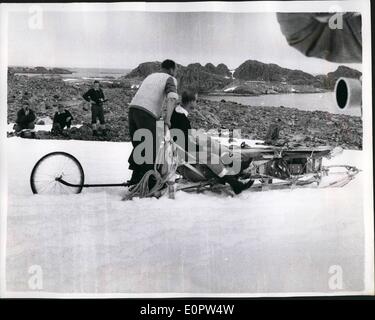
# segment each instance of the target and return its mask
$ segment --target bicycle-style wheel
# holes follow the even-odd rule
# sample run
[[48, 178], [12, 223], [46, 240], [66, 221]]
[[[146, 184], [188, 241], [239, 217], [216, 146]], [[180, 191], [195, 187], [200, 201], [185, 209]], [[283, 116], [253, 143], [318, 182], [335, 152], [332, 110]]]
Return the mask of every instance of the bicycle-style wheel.
[[32, 171], [30, 178], [30, 183], [33, 194], [76, 194], [81, 192], [84, 184], [84, 172], [80, 163], [75, 157], [65, 152], [53, 152], [44, 156], [37, 162]]

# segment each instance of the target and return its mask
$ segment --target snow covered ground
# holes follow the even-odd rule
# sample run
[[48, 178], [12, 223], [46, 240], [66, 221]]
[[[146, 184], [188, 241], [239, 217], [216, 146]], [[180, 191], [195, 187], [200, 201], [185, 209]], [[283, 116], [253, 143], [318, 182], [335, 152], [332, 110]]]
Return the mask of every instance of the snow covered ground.
[[[87, 183], [122, 182], [128, 179], [127, 159], [131, 148], [129, 143], [37, 140], [7, 138], [8, 174], [8, 199], [6, 283], [9, 292], [30, 292], [28, 285], [30, 266], [39, 265], [43, 272], [43, 292], [74, 293], [181, 293], [187, 294], [240, 293], [283, 293], [290, 292], [335, 293], [329, 288], [330, 266], [342, 267], [343, 283], [342, 291], [364, 291], [364, 253], [363, 172], [353, 181], [343, 188], [333, 189], [306, 189], [259, 192], [246, 191], [234, 198], [216, 194], [190, 194], [178, 192], [175, 200], [164, 198], [120, 201], [124, 190], [120, 188], [88, 189], [78, 195], [52, 196], [32, 195], [29, 183], [30, 172], [38, 159], [48, 152], [65, 150], [78, 158], [84, 169]], [[362, 151], [346, 151], [329, 162], [362, 166]]]
[[[49, 124], [39, 125], [35, 125], [35, 127], [34, 131], [51, 131], [52, 127], [52, 123], [47, 123]], [[7, 133], [10, 133], [14, 132], [13, 126], [14, 128], [15, 123], [10, 123], [8, 124], [7, 125]], [[74, 127], [78, 128], [82, 126], [82, 125], [78, 124], [80, 125], [72, 125], [72, 127]]]

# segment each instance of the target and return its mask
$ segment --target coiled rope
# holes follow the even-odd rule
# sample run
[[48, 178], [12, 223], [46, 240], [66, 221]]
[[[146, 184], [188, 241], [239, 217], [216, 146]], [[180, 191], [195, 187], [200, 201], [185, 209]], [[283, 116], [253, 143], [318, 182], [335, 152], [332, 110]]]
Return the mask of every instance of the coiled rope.
[[[122, 200], [130, 200], [136, 197], [142, 198], [155, 196], [158, 197], [164, 195], [168, 188], [164, 188], [166, 183], [170, 182], [174, 183], [175, 174], [178, 166], [178, 158], [176, 154], [176, 149], [173, 141], [170, 138], [169, 131], [168, 129], [164, 140], [159, 149], [157, 155], [156, 160], [154, 164], [154, 169], [146, 172], [140, 181], [129, 190], [125, 195]], [[149, 182], [151, 177], [153, 177], [155, 183], [150, 190], [149, 186]], [[163, 176], [159, 171], [157, 166], [163, 163]]]

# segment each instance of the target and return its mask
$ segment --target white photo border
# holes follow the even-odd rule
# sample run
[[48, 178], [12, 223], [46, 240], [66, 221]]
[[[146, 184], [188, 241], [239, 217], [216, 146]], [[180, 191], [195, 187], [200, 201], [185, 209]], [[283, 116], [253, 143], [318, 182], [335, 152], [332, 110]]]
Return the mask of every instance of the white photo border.
[[[240, 2], [179, 2], [143, 3], [139, 2], [119, 3], [40, 3], [0, 4], [0, 107], [0, 177], [0, 211], [1, 215], [0, 226], [0, 297], [15, 298], [147, 298], [196, 297], [264, 297], [331, 296], [364, 295], [374, 295], [374, 223], [373, 188], [372, 105], [371, 19], [370, 0], [346, 0], [344, 1], [262, 1]], [[362, 42], [363, 48], [362, 55], [362, 82], [363, 112], [362, 116], [363, 124], [363, 155], [365, 159], [363, 171], [369, 173], [364, 179], [363, 199], [365, 235], [365, 280], [365, 289], [361, 292], [342, 291], [333, 293], [321, 292], [258, 293], [248, 293], [244, 294], [224, 293], [217, 294], [209, 293], [159, 293], [135, 294], [123, 293], [119, 294], [99, 293], [88, 294], [39, 292], [7, 292], [6, 284], [7, 194], [7, 159], [6, 155], [7, 101], [8, 35], [8, 15], [12, 12], [27, 12], [31, 6], [39, 6], [45, 11], [86, 12], [103, 11], [141, 11], [164, 12], [267, 12], [345, 12], [352, 11], [362, 13]]]

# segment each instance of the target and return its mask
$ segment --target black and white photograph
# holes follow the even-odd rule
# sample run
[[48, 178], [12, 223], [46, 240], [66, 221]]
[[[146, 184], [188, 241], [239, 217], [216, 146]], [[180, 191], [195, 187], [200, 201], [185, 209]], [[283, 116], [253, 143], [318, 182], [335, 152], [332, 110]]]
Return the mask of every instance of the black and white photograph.
[[287, 1], [217, 2], [0, 4], [1, 199], [1, 296], [13, 298], [108, 297], [272, 297], [374, 295], [374, 255], [371, 44], [370, 1]]

